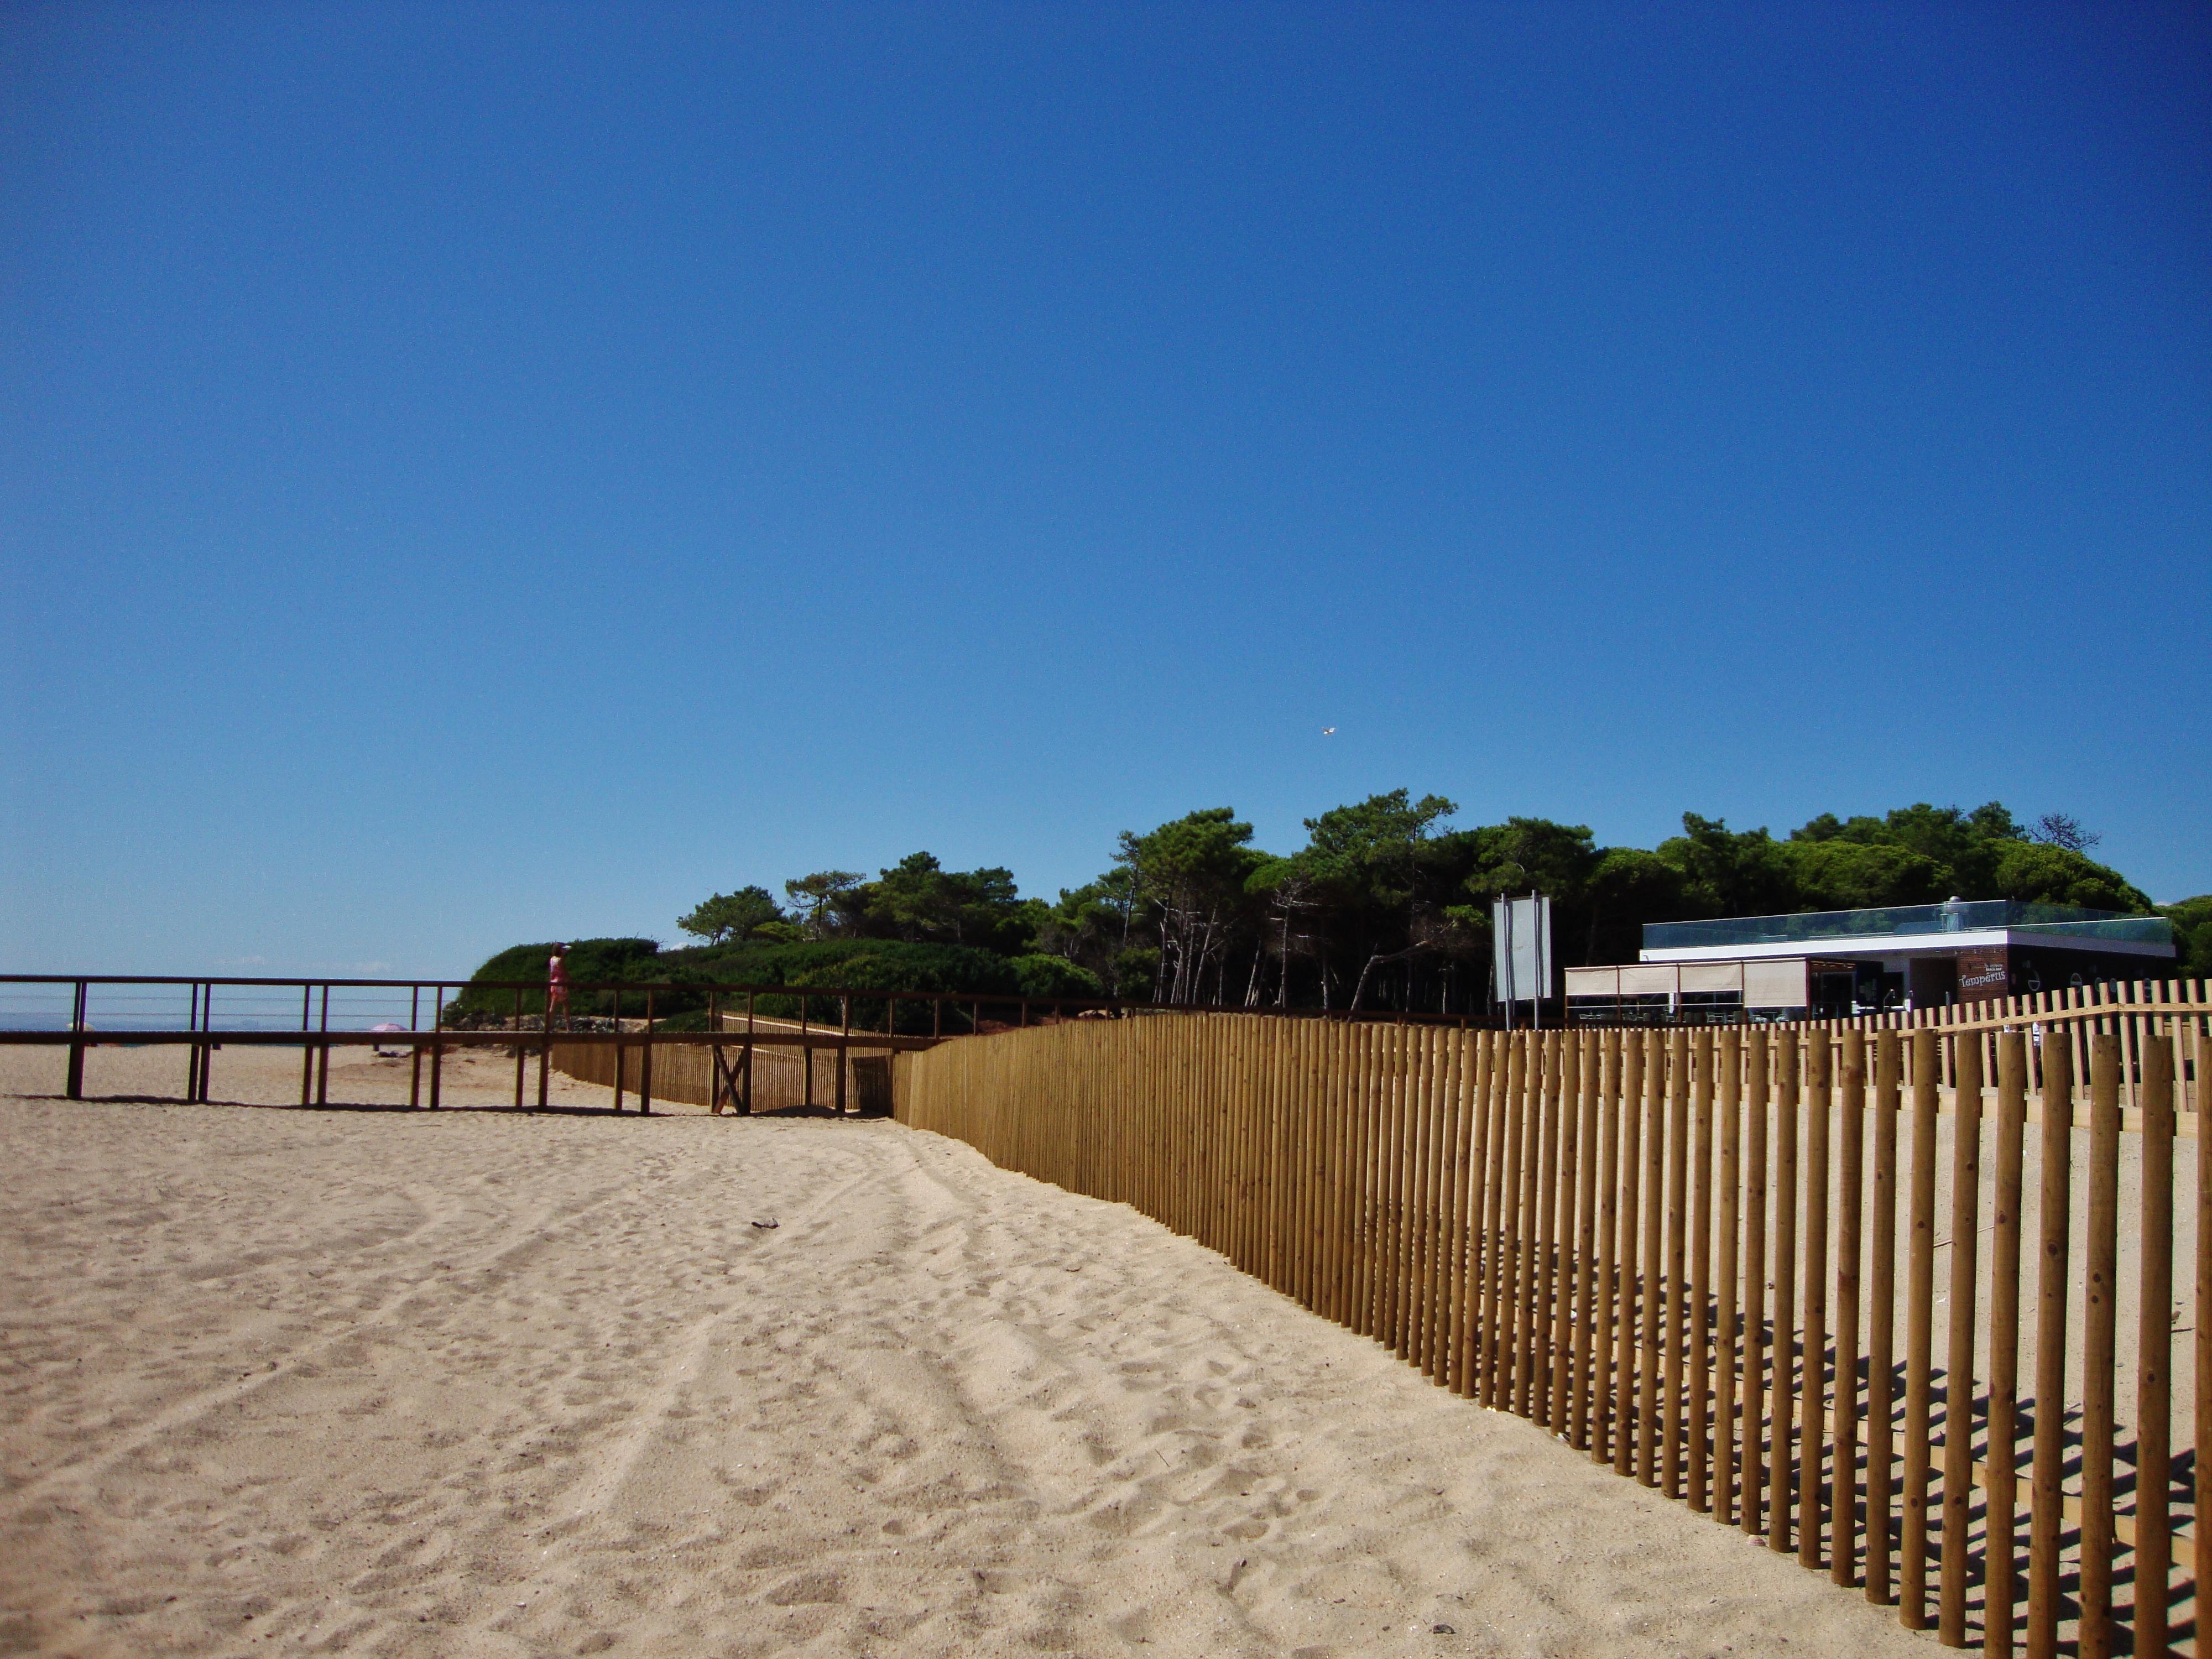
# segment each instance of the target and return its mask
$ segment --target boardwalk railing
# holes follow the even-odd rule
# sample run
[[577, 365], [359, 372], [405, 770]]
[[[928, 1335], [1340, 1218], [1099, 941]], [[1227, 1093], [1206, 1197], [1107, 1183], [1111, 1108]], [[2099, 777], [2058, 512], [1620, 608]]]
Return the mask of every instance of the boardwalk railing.
[[442, 1105], [444, 1057], [456, 1048], [507, 1048], [514, 1057], [514, 1106], [532, 1104], [530, 1071], [535, 1061], [535, 1105], [546, 1106], [551, 1071], [610, 1085], [617, 1112], [627, 1093], [647, 1113], [655, 1097], [750, 1111], [761, 1073], [766, 1107], [815, 1101], [817, 1073], [829, 1105], [888, 1106], [887, 1054], [933, 1044], [940, 1033], [992, 1029], [991, 1015], [1005, 1012], [1006, 1027], [1086, 1005], [865, 988], [578, 982], [571, 987], [571, 1009], [600, 1008], [606, 1013], [546, 1012], [544, 982], [0, 975], [0, 1043], [65, 1049], [64, 1095], [83, 1097], [88, 1053], [106, 1045], [180, 1047], [185, 1052], [184, 1099], [210, 1100], [215, 1054], [227, 1046], [297, 1048], [301, 1051], [301, 1105], [328, 1104], [332, 1051], [368, 1046], [410, 1051], [409, 1106]]
[[[1597, 1460], [1821, 1571], [1953, 1646], [1978, 1643], [1990, 1653], [2162, 1654], [2194, 1641], [2196, 1533], [2212, 1424], [2198, 1382], [2212, 1357], [2212, 1157], [2197, 1124], [2212, 1064], [2212, 1004], [2197, 984], [2148, 988], [2094, 1005], [2073, 993], [1954, 1010], [1921, 1023], [1522, 1033], [1272, 1023], [1221, 1014], [1079, 1023], [947, 1045], [895, 1061], [899, 1120], [964, 1139], [1000, 1165], [1142, 1210], [1319, 1312], [1382, 1341], [1444, 1388], [1538, 1423]], [[2191, 1449], [2173, 1455], [2177, 1414]]]
[[[887, 1054], [947, 1039], [1078, 1018], [1115, 1019], [1155, 1007], [1109, 1000], [836, 986], [683, 981], [573, 982], [567, 1010], [549, 1014], [547, 982], [193, 976], [0, 975], [0, 1045], [57, 1046], [67, 1050], [65, 1095], [82, 1097], [87, 1053], [106, 1044], [175, 1045], [185, 1050], [185, 1100], [208, 1101], [215, 1054], [228, 1044], [301, 1048], [301, 1105], [327, 1104], [332, 1049], [371, 1044], [410, 1050], [410, 1107], [441, 1105], [444, 1054], [457, 1048], [508, 1047], [515, 1060], [514, 1107], [531, 1104], [529, 1060], [537, 1059], [535, 1104], [546, 1106], [551, 1071], [611, 1086], [617, 1111], [627, 1093], [647, 1113], [655, 1097], [744, 1112], [799, 1104], [878, 1109], [888, 1105]], [[1471, 1018], [1375, 1010], [1353, 1012], [1272, 1009], [1256, 1011], [1280, 1019], [1390, 1022], [1466, 1027]]]
[[736, 1019], [720, 1042], [695, 1040], [684, 1043], [570, 1043], [556, 1038], [551, 1048], [551, 1067], [577, 1080], [611, 1087], [618, 1103], [626, 1094], [641, 1101], [681, 1102], [744, 1115], [809, 1107], [864, 1115], [888, 1115], [891, 1110], [890, 1057], [880, 1038], [860, 1034], [846, 1042], [832, 1032], [817, 1034], [806, 1042], [791, 1042], [787, 1028], [761, 1025], [749, 1036]]

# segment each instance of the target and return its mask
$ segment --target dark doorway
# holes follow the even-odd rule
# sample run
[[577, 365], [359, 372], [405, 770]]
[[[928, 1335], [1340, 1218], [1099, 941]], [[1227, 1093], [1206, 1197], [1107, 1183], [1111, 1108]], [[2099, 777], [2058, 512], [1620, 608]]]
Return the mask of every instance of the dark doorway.
[[1911, 958], [1908, 965], [1910, 997], [1914, 1009], [1947, 1006], [1958, 1001], [1959, 970], [1957, 958], [1950, 957]]

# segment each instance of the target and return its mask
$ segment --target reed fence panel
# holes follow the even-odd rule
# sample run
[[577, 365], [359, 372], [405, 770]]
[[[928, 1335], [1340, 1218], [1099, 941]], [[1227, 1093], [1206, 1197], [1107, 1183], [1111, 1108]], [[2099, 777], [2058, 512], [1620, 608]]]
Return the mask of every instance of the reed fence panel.
[[904, 1124], [963, 1139], [998, 1164], [1150, 1214], [1317, 1312], [1382, 1343], [1444, 1389], [1528, 1419], [1594, 1458], [1856, 1589], [1945, 1644], [2036, 1654], [2194, 1650], [2196, 1530], [2212, 1414], [2198, 1386], [2212, 1305], [2212, 1156], [2197, 1127], [2212, 1062], [2212, 1003], [2195, 982], [2063, 993], [1902, 1018], [1682, 1030], [1472, 1031], [1188, 1013], [1079, 1022], [957, 1041], [896, 1058], [895, 1113]]

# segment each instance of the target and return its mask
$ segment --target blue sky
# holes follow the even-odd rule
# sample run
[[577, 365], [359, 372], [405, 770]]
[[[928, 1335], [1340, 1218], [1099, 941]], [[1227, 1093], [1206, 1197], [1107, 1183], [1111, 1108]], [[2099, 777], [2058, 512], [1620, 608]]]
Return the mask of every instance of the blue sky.
[[1315, 811], [1397, 785], [1451, 795], [1467, 823], [1541, 813], [1649, 846], [1691, 809], [1747, 828], [1928, 799], [2075, 812], [2159, 899], [2212, 890], [2206, 677], [2212, 556], [2212, 24], [2197, 7], [279, 7], [65, 6], [0, 14], [1, 964], [10, 969], [458, 972], [516, 939], [653, 933], [706, 892], [932, 850], [957, 866], [1003, 863], [1045, 896], [1104, 866], [1116, 830], [1229, 803], [1286, 851]]

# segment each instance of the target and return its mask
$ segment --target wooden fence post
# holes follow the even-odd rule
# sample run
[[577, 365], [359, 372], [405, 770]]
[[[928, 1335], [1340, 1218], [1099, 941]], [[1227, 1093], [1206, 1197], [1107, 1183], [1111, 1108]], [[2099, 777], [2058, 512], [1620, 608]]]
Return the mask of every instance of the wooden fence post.
[[1667, 1051], [1660, 1032], [1644, 1033], [1645, 1073], [1644, 1087], [1643, 1260], [1639, 1296], [1641, 1319], [1638, 1413], [1638, 1480], [1648, 1487], [1659, 1485], [1659, 1401], [1662, 1347], [1662, 1330], [1665, 1206], [1665, 1092], [1667, 1086]]
[[[86, 1029], [88, 996], [88, 982], [80, 979], [74, 986], [70, 1029], [77, 1037], [69, 1044], [65, 1080], [65, 1097], [74, 1100], [82, 1099], [84, 1063], [86, 1045], [81, 1036]], [[303, 1082], [302, 1104], [307, 1104], [306, 1086]], [[307, 1024], [303, 1013], [303, 1030]]]
[[2108, 1659], [2112, 1651], [2112, 1570], [2115, 1543], [2113, 1469], [2115, 1432], [2116, 1299], [2118, 1272], [2118, 1176], [2123, 1054], [2119, 1034], [2104, 1031], [2090, 1038], [2092, 1081], [2086, 1252], [2084, 1344], [2079, 1650], [2083, 1659]]
[[[1972, 1455], [1983, 1072], [1981, 1044], [1977, 1036], [1957, 1041], [1951, 1232], [1953, 1253], [1949, 1281], [1948, 1354], [1946, 1369], [1938, 1632], [1944, 1646], [1965, 1646], [1973, 1461]], [[1989, 1536], [1996, 1536], [1994, 1513]]]
[[1829, 1215], [1829, 1154], [1832, 1102], [1832, 1054], [1829, 1031], [1815, 1027], [1808, 1034], [1805, 1059], [1806, 1152], [1803, 1284], [1803, 1345], [1801, 1376], [1802, 1445], [1798, 1472], [1798, 1549], [1801, 1564], [1811, 1569], [1823, 1565], [1825, 1450], [1828, 1437], [1823, 1432], [1827, 1346], [1827, 1242]]
[[2040, 1053], [2042, 1075], [2035, 1389], [2031, 1482], [2030, 1568], [2027, 1648], [2032, 1659], [2055, 1659], [2060, 1613], [2060, 1551], [2065, 1447], [2064, 1400], [2068, 1284], [2070, 1239], [2070, 1145], [2073, 1110], [2073, 1060], [2070, 1027], [2048, 1032]]
[[1519, 1043], [1525, 1054], [1519, 1152], [1521, 1156], [1516, 1204], [1518, 1219], [1515, 1334], [1516, 1350], [1511, 1409], [1525, 1418], [1533, 1415], [1532, 1402], [1540, 1386], [1539, 1310], [1540, 1304], [1542, 1191], [1540, 1183], [1545, 1112], [1545, 1057], [1540, 1034], [1532, 1031]]
[[[2141, 1048], [2142, 1133], [2138, 1354], [2136, 1572], [2133, 1613], [2134, 1650], [2138, 1659], [2162, 1659], [2169, 1652], [2171, 1432], [2171, 1343], [2172, 1303], [2172, 1161], [2174, 1121], [2174, 1070], [2171, 1047], [2164, 1041], [2150, 1041]], [[2192, 1379], [2201, 1389], [2205, 1378]]]
[[1602, 1157], [1599, 1105], [1601, 1074], [1597, 1033], [1587, 1030], [1575, 1034], [1577, 1108], [1574, 1248], [1575, 1291], [1572, 1315], [1572, 1405], [1568, 1431], [1571, 1444], [1585, 1450], [1590, 1447], [1595, 1330], [1600, 1316], [1595, 1299], [1598, 1173]]
[[[1875, 1085], [1871, 1104], [1875, 1117], [1876, 1147], [1873, 1201], [1868, 1379], [1868, 1493], [1865, 1525], [1867, 1557], [1866, 1599], [1880, 1606], [1891, 1601], [1896, 1514], [1894, 1480], [1895, 1333], [1897, 1224], [1899, 1180], [1899, 1119], [1906, 1052], [1899, 1031], [1892, 1030], [1878, 1032]], [[1914, 1090], [1933, 1086], [1933, 1074], [1917, 1049], [1912, 1050]]]
[[1600, 1054], [1596, 1235], [1598, 1255], [1595, 1302], [1592, 1314], [1594, 1339], [1592, 1423], [1589, 1449], [1594, 1462], [1611, 1463], [1621, 1419], [1616, 1407], [1616, 1370], [1621, 1348], [1619, 1340], [1620, 1282], [1619, 1245], [1620, 1214], [1620, 1144], [1623, 1116], [1622, 1043], [1618, 1030], [1596, 1034]]
[[1744, 1108], [1747, 1118], [1744, 1231], [1745, 1340], [1742, 1360], [1742, 1492], [1739, 1517], [1745, 1534], [1756, 1539], [1764, 1532], [1764, 1484], [1769, 1456], [1760, 1443], [1762, 1432], [1780, 1433], [1779, 1389], [1771, 1396], [1777, 1403], [1774, 1430], [1763, 1431], [1767, 1413], [1765, 1372], [1767, 1353], [1781, 1350], [1766, 1340], [1767, 1230], [1771, 1097], [1768, 1032], [1755, 1030], [1747, 1035], [1742, 1064]]
[[436, 1033], [442, 1030], [443, 985], [434, 987], [434, 1012], [433, 1040], [430, 1048], [429, 1109], [439, 1109], [441, 1106], [443, 1043], [436, 1038]]
[[1443, 1300], [1439, 1339], [1443, 1352], [1437, 1372], [1438, 1379], [1457, 1395], [1466, 1393], [1463, 1360], [1470, 1238], [1468, 1213], [1472, 1194], [1472, 1172], [1475, 1165], [1473, 1086], [1474, 1048], [1469, 1035], [1463, 1030], [1449, 1036], [1451, 1143], [1447, 1155], [1446, 1218], [1443, 1237]]
[[[1938, 1093], [1942, 1071], [1939, 1040], [1933, 1030], [1923, 1028], [1912, 1032], [1912, 1150], [1909, 1203], [1906, 1377], [1899, 1566], [1900, 1620], [1907, 1629], [1925, 1627], [1931, 1395], [1933, 1283]], [[1963, 1310], [1969, 1331], [1972, 1322], [1971, 1292]], [[1955, 1328], [1962, 1310], [1954, 1305], [1950, 1313]], [[1964, 1382], [1971, 1395], [1971, 1368]]]
[[[1721, 1036], [1718, 1054], [1719, 1210], [1716, 1277], [1719, 1295], [1714, 1364], [1715, 1450], [1712, 1508], [1716, 1519], [1726, 1525], [1735, 1520], [1738, 1462], [1736, 1450], [1740, 1285], [1739, 1279], [1741, 1179], [1741, 1034], [1732, 1029]], [[1747, 1437], [1756, 1430], [1754, 1424], [1747, 1425]]]
[[1776, 1243], [1772, 1274], [1776, 1292], [1771, 1370], [1773, 1401], [1768, 1486], [1771, 1516], [1766, 1534], [1771, 1549], [1785, 1554], [1796, 1547], [1793, 1518], [1797, 1487], [1794, 1468], [1794, 1438], [1800, 1425], [1808, 1421], [1801, 1407], [1802, 1383], [1796, 1351], [1796, 1308], [1801, 1081], [1800, 1038], [1791, 1029], [1770, 1047], [1776, 1144], [1775, 1208]]
[[1686, 1329], [1687, 1200], [1690, 1087], [1688, 1034], [1679, 1028], [1670, 1033], [1667, 1046], [1665, 1243], [1662, 1400], [1661, 1416], [1661, 1489], [1669, 1498], [1683, 1497]]
[[1614, 1467], [1619, 1474], [1640, 1478], [1640, 1424], [1644, 1420], [1639, 1402], [1639, 1323], [1638, 1245], [1641, 1236], [1639, 1206], [1646, 1045], [1642, 1035], [1630, 1031], [1620, 1037], [1622, 1056], [1619, 1103], [1619, 1212], [1616, 1253], [1616, 1347], [1613, 1420]]
[[[1840, 1085], [1836, 1103], [1840, 1133], [1835, 1286], [1835, 1340], [1832, 1453], [1831, 1578], [1839, 1587], [1856, 1583], [1858, 1516], [1859, 1368], [1865, 1122], [1869, 1099], [1864, 1033], [1854, 1030], [1844, 1036]], [[1875, 1293], [1882, 1348], [1879, 1361], [1883, 1458], [1880, 1466], [1886, 1517], [1887, 1489], [1887, 1264], [1883, 1258], [1884, 1240], [1878, 1232], [1875, 1251], [1877, 1271], [1883, 1274]], [[1874, 1594], [1874, 1493], [1869, 1491], [1869, 1592]], [[1893, 1030], [1877, 1033], [1877, 1053], [1895, 1055], [1897, 1037]], [[1883, 1584], [1880, 1599], [1887, 1601], [1887, 1519], [1882, 1526]], [[1891, 1126], [1892, 1172], [1888, 1193], [1893, 1197], [1893, 1105], [1886, 1114]]]
[[1994, 1659], [2007, 1659], [2013, 1650], [2017, 1620], [2017, 1529], [2018, 1358], [2023, 1237], [2025, 1117], [2030, 1063], [2025, 1032], [2002, 1033], [1998, 1042], [1999, 1112], [1994, 1150], [1996, 1170], [1992, 1239], [1991, 1345], [1988, 1412], [1987, 1506], [1984, 1650]]
[[1475, 1142], [1471, 1155], [1474, 1182], [1469, 1205], [1471, 1238], [1468, 1267], [1469, 1311], [1463, 1344], [1463, 1396], [1488, 1400], [1489, 1341], [1496, 1315], [1495, 1286], [1498, 1170], [1501, 1133], [1496, 1112], [1498, 1053], [1497, 1034], [1486, 1031], [1475, 1034], [1477, 1076], [1471, 1102], [1475, 1116]]
[[1580, 1121], [1581, 1070], [1577, 1033], [1564, 1030], [1551, 1035], [1558, 1059], [1554, 1219], [1552, 1230], [1553, 1262], [1551, 1327], [1549, 1429], [1553, 1434], [1574, 1443], [1571, 1425], [1574, 1414], [1577, 1289], [1579, 1279], [1577, 1220], [1582, 1182]]
[[[308, 1034], [312, 1030], [313, 1015], [313, 986], [302, 986], [301, 1022], [303, 1067], [299, 1104], [303, 1107], [309, 1105], [313, 1100], [314, 1046]], [[80, 1006], [82, 1001], [82, 987], [80, 987]]]
[[1707, 1483], [1710, 1476], [1711, 1283], [1714, 1152], [1714, 1042], [1711, 1027], [1698, 1028], [1692, 1042], [1690, 1179], [1691, 1201], [1687, 1281], [1688, 1304], [1686, 1420], [1686, 1504], [1692, 1511], [1707, 1511], [1712, 1507]]

